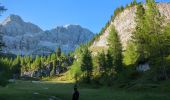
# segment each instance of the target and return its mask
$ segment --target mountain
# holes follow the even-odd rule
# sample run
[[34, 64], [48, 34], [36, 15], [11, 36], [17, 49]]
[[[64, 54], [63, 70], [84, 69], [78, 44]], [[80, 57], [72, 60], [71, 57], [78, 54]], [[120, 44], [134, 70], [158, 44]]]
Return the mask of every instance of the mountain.
[[77, 47], [81, 44], [83, 44], [89, 41], [94, 35], [92, 32], [87, 29], [80, 27], [82, 26], [76, 25], [71, 25], [59, 26], [53, 29], [44, 31], [39, 27], [29, 22], [24, 22], [20, 16], [11, 14], [13, 15], [11, 15], [8, 17], [1, 23], [0, 24], [0, 32], [3, 33], [3, 40], [6, 46], [7, 47], [3, 48], [3, 52], [8, 53], [23, 55], [36, 55], [38, 54], [43, 55], [41, 54], [46, 55], [56, 50], [56, 48], [60, 47], [62, 50], [63, 51], [67, 53], [74, 50]]
[[[101, 49], [106, 49], [108, 48], [107, 43], [107, 38], [109, 34], [111, 26], [114, 25], [116, 30], [117, 30], [119, 36], [124, 50], [126, 49], [128, 41], [130, 40], [132, 35], [131, 33], [135, 31], [136, 24], [135, 21], [136, 7], [134, 6], [129, 8], [128, 8], [124, 10], [116, 16], [115, 16], [114, 20], [110, 22], [110, 24], [106, 29], [99, 37], [99, 39], [96, 39], [90, 47], [90, 48], [93, 52], [95, 54], [100, 50], [101, 52]], [[166, 21], [164, 22], [170, 22], [170, 3], [158, 3], [157, 5], [160, 12], [162, 16], [164, 16]]]

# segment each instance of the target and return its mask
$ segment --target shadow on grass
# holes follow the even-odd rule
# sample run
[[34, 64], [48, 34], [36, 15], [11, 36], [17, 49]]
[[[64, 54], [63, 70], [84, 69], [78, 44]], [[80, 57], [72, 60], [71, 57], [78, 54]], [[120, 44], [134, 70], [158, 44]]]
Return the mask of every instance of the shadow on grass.
[[[74, 83], [70, 83], [54, 82], [44, 82], [39, 81], [35, 82], [29, 81], [17, 81], [14, 83], [10, 84], [7, 86], [2, 88], [1, 86], [0, 89], [0, 100], [49, 100], [49, 98], [53, 97], [57, 97], [52, 100], [59, 100], [56, 98], [59, 98], [62, 100], [71, 100], [73, 91]], [[93, 88], [93, 86], [91, 86], [82, 84], [80, 85], [79, 86], [80, 96], [80, 100], [125, 100], [123, 99], [132, 100], [170, 100], [170, 93], [169, 93], [163, 92], [165, 93], [159, 92], [157, 89], [157, 92], [141, 91], [131, 91], [120, 89], [116, 89], [113, 87], [107, 87]]]
[[[0, 87], [0, 100], [47, 100], [51, 97], [62, 98], [64, 98], [64, 100], [70, 99], [71, 98], [74, 84], [72, 83], [63, 83], [49, 82], [33, 81], [17, 81], [14, 83], [9, 84], [5, 87]], [[57, 100], [59, 99], [55, 99], [53, 100]]]

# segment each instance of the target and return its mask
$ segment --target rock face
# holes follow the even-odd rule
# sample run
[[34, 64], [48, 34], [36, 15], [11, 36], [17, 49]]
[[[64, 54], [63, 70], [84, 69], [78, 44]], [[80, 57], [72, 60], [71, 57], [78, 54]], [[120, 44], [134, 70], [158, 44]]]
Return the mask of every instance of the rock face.
[[29, 22], [24, 22], [19, 16], [15, 15], [11, 15], [5, 19], [0, 25], [0, 32], [3, 33], [3, 40], [6, 46], [3, 50], [6, 53], [18, 54], [23, 55], [35, 55], [39, 54], [40, 55], [44, 54], [45, 55], [55, 51], [56, 48], [59, 47], [66, 53], [72, 51], [78, 46], [81, 44], [85, 43], [91, 39], [94, 35], [92, 32], [87, 29], [80, 27], [82, 26], [76, 25], [69, 25], [57, 27], [53, 29], [44, 31], [36, 25], [33, 24]]
[[[126, 9], [121, 13], [117, 16], [116, 17], [114, 21], [113, 22], [112, 21], [110, 26], [113, 25], [114, 25], [116, 30], [117, 30], [119, 36], [124, 49], [126, 49], [127, 44], [130, 39], [131, 39], [131, 35], [133, 35], [130, 33], [134, 32], [136, 26], [135, 19], [136, 7], [132, 7], [127, 9]], [[107, 45], [107, 38], [110, 31], [110, 27], [108, 27], [104, 33], [100, 36], [99, 40], [94, 42], [92, 46], [90, 48], [94, 50], [94, 48], [108, 48]], [[167, 20], [164, 22], [170, 22], [170, 3], [161, 3], [157, 4], [159, 10], [162, 15], [165, 16], [165, 20]]]

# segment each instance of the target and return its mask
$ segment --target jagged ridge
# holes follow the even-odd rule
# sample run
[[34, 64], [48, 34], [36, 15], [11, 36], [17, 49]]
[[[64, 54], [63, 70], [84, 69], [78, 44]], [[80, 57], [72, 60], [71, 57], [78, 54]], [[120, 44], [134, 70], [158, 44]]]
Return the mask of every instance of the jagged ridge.
[[52, 53], [49, 51], [54, 51], [57, 47], [61, 47], [61, 48], [64, 52], [68, 52], [72, 51], [78, 46], [81, 44], [85, 43], [90, 40], [93, 36], [94, 34], [90, 31], [87, 29], [80, 27], [82, 26], [77, 25], [73, 25], [59, 26], [53, 29], [44, 31], [39, 27], [29, 22], [24, 22], [20, 16], [14, 15], [12, 14], [3, 21], [0, 25], [0, 32], [4, 33], [3, 36], [3, 41], [5, 42], [6, 46], [3, 50], [4, 52], [9, 53], [17, 54], [22, 55], [27, 55], [34, 54], [32, 55], [41, 54], [47, 54]]

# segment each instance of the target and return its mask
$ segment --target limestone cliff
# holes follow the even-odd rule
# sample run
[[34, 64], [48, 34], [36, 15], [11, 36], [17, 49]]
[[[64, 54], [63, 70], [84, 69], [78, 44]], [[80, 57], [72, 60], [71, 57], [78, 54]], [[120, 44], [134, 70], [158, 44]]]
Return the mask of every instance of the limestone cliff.
[[[124, 11], [120, 13], [115, 17], [114, 21], [112, 21], [110, 25], [106, 30], [99, 38], [98, 40], [94, 41], [95, 42], [91, 45], [90, 49], [95, 52], [92, 53], [96, 53], [99, 49], [101, 50], [101, 48], [105, 49], [109, 48], [107, 46], [107, 37], [109, 33], [110, 29], [110, 26], [113, 25], [114, 25], [117, 31], [121, 41], [123, 48], [126, 49], [127, 43], [131, 38], [132, 33], [135, 29], [136, 25], [135, 21], [136, 7], [130, 7], [132, 8], [128, 8], [124, 10]], [[159, 10], [162, 15], [165, 16], [165, 20], [167, 20], [164, 22], [170, 22], [170, 3], [161, 3], [157, 4]], [[98, 50], [96, 50], [97, 48]]]

